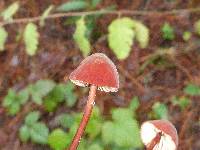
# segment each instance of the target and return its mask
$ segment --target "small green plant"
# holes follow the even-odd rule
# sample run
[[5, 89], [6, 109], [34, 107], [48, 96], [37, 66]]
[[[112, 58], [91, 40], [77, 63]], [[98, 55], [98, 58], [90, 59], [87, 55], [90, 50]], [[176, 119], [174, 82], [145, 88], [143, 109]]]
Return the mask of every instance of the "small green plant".
[[190, 103], [190, 99], [186, 97], [173, 97], [172, 100], [173, 105], [179, 106], [180, 107], [182, 111], [186, 108], [187, 108], [187, 107]]
[[108, 38], [109, 47], [110, 47], [117, 57], [119, 59], [124, 59], [128, 57], [131, 50], [131, 46], [133, 45], [134, 38], [135, 39], [139, 42], [140, 47], [143, 48], [147, 47], [149, 40], [149, 31], [147, 27], [140, 22], [135, 20], [129, 19], [131, 18], [123, 17], [125, 18], [116, 19], [109, 25], [108, 30], [109, 31]]
[[135, 115], [133, 114], [134, 110], [138, 107], [138, 104], [137, 99], [133, 99], [133, 100], [131, 103], [130, 108], [123, 108], [113, 109], [112, 114], [112, 121], [107, 121], [103, 124], [102, 133], [102, 138], [103, 142], [107, 145], [113, 145], [113, 143], [116, 147], [125, 148], [141, 148], [142, 146], [140, 138], [139, 125], [136, 119], [132, 117]]
[[23, 142], [27, 142], [30, 138], [32, 142], [40, 144], [46, 144], [47, 142], [49, 131], [48, 127], [43, 123], [38, 121], [40, 117], [40, 113], [37, 111], [33, 111], [35, 112], [31, 112], [26, 116], [25, 120], [24, 125], [22, 125], [19, 131], [19, 134], [20, 138]]
[[38, 80], [36, 83], [32, 84], [31, 84], [28, 86], [30, 94], [32, 98], [33, 102], [35, 102], [37, 104], [41, 105], [42, 103], [42, 99], [45, 95], [46, 97], [48, 93], [55, 87], [55, 83], [51, 80]]
[[48, 137], [48, 143], [50, 147], [54, 150], [64, 150], [70, 142], [70, 138], [68, 137], [67, 133], [65, 133], [62, 129], [58, 128], [59, 129], [54, 129], [50, 134]]
[[29, 93], [27, 89], [24, 89], [17, 93], [14, 90], [10, 89], [9, 90], [7, 96], [4, 98], [3, 103], [3, 107], [6, 107], [8, 109], [8, 113], [11, 115], [15, 115], [16, 113], [20, 111], [21, 106], [27, 102], [29, 98]]
[[66, 83], [68, 84], [60, 84], [56, 85], [44, 99], [44, 106], [47, 111], [50, 112], [54, 111], [57, 107], [59, 103], [61, 103], [65, 101], [67, 106], [70, 107], [74, 106], [75, 103], [77, 99], [77, 95], [73, 92], [74, 90], [74, 85], [70, 82]]
[[168, 40], [173, 40], [175, 37], [175, 35], [173, 27], [168, 23], [164, 23], [164, 25], [162, 27], [161, 32], [162, 30], [162, 35], [163, 39]]
[[200, 87], [194, 84], [189, 84], [184, 88], [184, 92], [189, 95], [192, 96], [196, 96], [200, 95]]
[[154, 116], [154, 118], [159, 119], [166, 119], [167, 121], [168, 117], [168, 109], [166, 105], [162, 103], [158, 102], [156, 102], [152, 107], [153, 112]]

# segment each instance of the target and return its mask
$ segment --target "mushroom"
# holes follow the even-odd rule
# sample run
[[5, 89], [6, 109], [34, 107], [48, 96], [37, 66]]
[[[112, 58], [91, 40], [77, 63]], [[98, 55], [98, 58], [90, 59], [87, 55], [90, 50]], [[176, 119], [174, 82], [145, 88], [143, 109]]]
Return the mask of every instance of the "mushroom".
[[114, 64], [105, 54], [101, 53], [96, 53], [94, 54], [89, 56], [84, 59], [80, 64], [77, 69], [76, 69], [70, 74], [69, 79], [75, 84], [79, 86], [85, 87], [86, 86], [90, 86], [90, 89], [88, 98], [86, 106], [85, 105], [83, 116], [80, 124], [70, 146], [69, 150], [76, 150], [77, 148], [83, 133], [85, 129], [89, 119], [92, 112], [93, 107], [95, 103], [96, 90], [98, 89], [98, 90], [106, 92], [117, 92], [119, 87], [119, 79], [117, 70], [115, 65]]
[[178, 145], [178, 137], [176, 129], [172, 123], [166, 120], [150, 120], [152, 121], [147, 121], [142, 124], [141, 129], [141, 137], [142, 141], [148, 150], [176, 150]]

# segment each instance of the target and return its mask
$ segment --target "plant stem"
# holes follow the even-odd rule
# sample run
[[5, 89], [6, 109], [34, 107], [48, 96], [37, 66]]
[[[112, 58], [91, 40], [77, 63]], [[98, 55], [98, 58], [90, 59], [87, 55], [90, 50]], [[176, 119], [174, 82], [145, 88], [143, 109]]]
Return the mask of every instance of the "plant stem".
[[83, 116], [78, 129], [77, 130], [77, 131], [73, 139], [69, 148], [69, 150], [76, 150], [83, 134], [87, 124], [91, 115], [95, 100], [96, 92], [97, 87], [93, 85], [91, 85], [90, 88], [88, 99], [87, 103], [85, 107]]
[[[75, 12], [57, 13], [48, 15], [45, 19], [53, 19], [62, 17], [77, 16], [82, 16], [106, 14], [119, 15], [153, 15], [158, 14], [167, 15], [171, 15], [180, 13], [184, 12], [193, 13], [200, 12], [200, 8], [189, 8], [187, 9], [176, 9], [164, 11], [156, 11], [138, 10], [102, 10], [89, 11], [81, 12]], [[4, 26], [10, 24], [19, 24], [23, 23], [32, 22], [40, 21], [42, 18], [42, 16], [37, 16], [35, 17], [19, 18], [15, 19], [12, 21], [4, 21], [0, 22], [0, 26]]]

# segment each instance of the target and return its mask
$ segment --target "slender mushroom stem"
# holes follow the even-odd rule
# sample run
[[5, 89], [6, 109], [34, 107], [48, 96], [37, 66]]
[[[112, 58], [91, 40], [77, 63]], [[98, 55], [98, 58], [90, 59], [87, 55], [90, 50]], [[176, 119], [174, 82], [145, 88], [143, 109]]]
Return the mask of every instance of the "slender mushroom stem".
[[73, 139], [69, 148], [69, 150], [76, 150], [80, 141], [84, 131], [91, 115], [95, 100], [97, 86], [93, 85], [91, 85], [90, 88], [88, 99], [87, 103], [85, 107], [83, 116], [78, 129], [77, 130], [77, 131]]

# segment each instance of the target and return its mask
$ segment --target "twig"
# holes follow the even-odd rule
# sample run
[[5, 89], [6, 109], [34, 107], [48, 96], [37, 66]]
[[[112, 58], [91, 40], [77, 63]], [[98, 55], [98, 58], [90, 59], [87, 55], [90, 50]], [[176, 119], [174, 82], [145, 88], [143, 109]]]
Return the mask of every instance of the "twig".
[[[52, 19], [64, 17], [79, 16], [97, 15], [104, 14], [123, 15], [153, 15], [158, 14], [167, 15], [171, 15], [180, 13], [184, 12], [193, 13], [200, 12], [200, 8], [191, 8], [187, 9], [178, 9], [163, 11], [155, 11], [131, 10], [112, 10], [114, 11], [106, 10], [100, 10], [92, 11], [76, 12], [58, 13], [52, 14], [46, 17], [45, 19]], [[35, 17], [31, 17], [15, 19], [12, 21], [6, 21], [0, 22], [0, 26], [4, 26], [10, 24], [18, 24], [30, 22], [34, 22], [38, 21], [42, 19], [42, 16], [37, 16]]]

